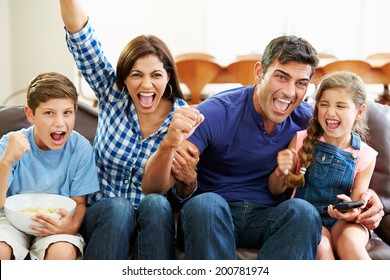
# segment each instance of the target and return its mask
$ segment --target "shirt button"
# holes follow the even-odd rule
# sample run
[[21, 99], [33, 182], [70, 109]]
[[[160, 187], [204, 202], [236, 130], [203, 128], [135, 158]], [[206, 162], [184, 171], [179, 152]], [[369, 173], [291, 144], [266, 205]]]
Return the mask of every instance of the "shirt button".
[[124, 183], [127, 184], [129, 183], [129, 180], [125, 179], [127, 180], [124, 180]]

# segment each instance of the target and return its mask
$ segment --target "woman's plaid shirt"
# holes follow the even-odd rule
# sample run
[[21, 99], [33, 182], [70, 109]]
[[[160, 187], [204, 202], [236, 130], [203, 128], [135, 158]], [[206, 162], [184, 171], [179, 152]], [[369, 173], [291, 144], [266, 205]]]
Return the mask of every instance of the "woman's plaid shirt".
[[144, 195], [141, 189], [142, 176], [146, 161], [157, 148], [165, 136], [173, 115], [173, 111], [178, 107], [187, 105], [183, 99], [175, 100], [172, 110], [159, 129], [147, 138], [142, 139], [136, 110], [128, 92], [119, 90], [116, 85], [116, 75], [113, 68], [102, 51], [100, 43], [95, 36], [92, 26], [88, 23], [82, 30], [74, 34], [67, 33], [67, 41], [68, 47], [74, 58], [78, 68], [94, 92], [99, 102], [99, 118], [97, 131], [94, 142], [94, 148], [100, 186], [100, 191], [89, 196], [87, 203], [91, 204], [107, 197], [123, 196], [132, 202], [137, 207]]

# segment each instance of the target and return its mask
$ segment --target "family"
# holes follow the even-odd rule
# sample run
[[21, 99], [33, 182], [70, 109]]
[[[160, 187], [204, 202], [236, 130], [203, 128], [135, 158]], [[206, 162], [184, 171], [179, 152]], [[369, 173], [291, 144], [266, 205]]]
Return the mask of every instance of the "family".
[[[33, 218], [44, 226], [32, 228], [39, 232], [34, 236], [20, 232], [9, 223], [4, 215], [0, 217], [0, 259], [73, 259], [116, 260], [132, 258], [142, 260], [167, 260], [176, 258], [175, 247], [178, 243], [183, 246], [186, 259], [236, 259], [236, 247], [258, 248], [258, 260], [369, 259], [365, 246], [370, 238], [370, 231], [377, 227], [384, 213], [379, 197], [368, 187], [375, 166], [377, 153], [364, 142], [366, 133], [366, 96], [363, 80], [349, 72], [336, 72], [323, 78], [317, 90], [314, 107], [303, 100], [319, 60], [315, 49], [307, 40], [294, 36], [281, 36], [270, 41], [253, 69], [257, 84], [232, 89], [213, 95], [195, 108], [187, 105], [180, 87], [174, 59], [166, 44], [154, 35], [143, 35], [132, 39], [123, 49], [114, 68], [105, 55], [91, 22], [78, 0], [60, 0], [60, 9], [65, 28], [66, 42], [79, 70], [94, 92], [98, 101], [99, 118], [93, 149], [85, 138], [73, 130], [77, 108], [77, 92], [70, 80], [58, 73], [41, 73], [29, 83], [25, 113], [32, 126], [6, 135], [0, 141], [0, 209], [7, 196], [25, 192], [44, 181], [51, 186], [50, 192], [65, 195], [58, 185], [66, 183], [66, 195], [78, 202], [74, 216], [60, 209], [61, 220], [55, 221], [42, 213]], [[362, 200], [365, 205], [347, 212], [338, 211], [331, 206], [339, 202]], [[37, 165], [46, 176], [31, 176], [27, 169], [32, 164], [49, 161], [59, 163], [51, 166]], [[172, 203], [180, 204], [178, 218], [174, 219]], [[45, 174], [43, 168], [53, 169]]]

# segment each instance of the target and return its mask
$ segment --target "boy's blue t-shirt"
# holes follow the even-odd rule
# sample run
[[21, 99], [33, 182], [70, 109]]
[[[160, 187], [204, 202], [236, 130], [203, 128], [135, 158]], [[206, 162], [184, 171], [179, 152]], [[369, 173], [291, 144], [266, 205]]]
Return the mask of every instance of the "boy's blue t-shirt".
[[254, 110], [253, 99], [254, 85], [229, 90], [215, 95], [207, 99], [198, 106], [199, 111], [205, 116], [205, 120], [195, 131], [188, 140], [197, 146], [201, 153], [200, 160], [197, 166], [198, 172], [198, 187], [200, 192], [214, 192], [221, 195], [228, 201], [241, 201], [245, 200], [264, 205], [276, 205], [282, 200], [283, 196], [273, 196], [268, 189], [268, 177], [277, 165], [277, 153], [287, 147], [289, 143], [297, 131], [307, 128], [309, 120], [312, 114], [312, 107], [303, 101], [284, 122], [278, 125], [272, 135], [267, 135], [261, 115]]
[[[92, 148], [88, 140], [76, 131], [73, 131], [62, 149], [58, 150], [41, 150], [36, 144], [34, 140], [34, 125], [26, 129], [22, 129], [16, 132], [25, 134], [31, 146], [31, 150], [24, 155], [19, 161], [13, 164], [11, 173], [8, 182], [9, 187], [7, 193], [7, 197], [13, 195], [23, 193], [34, 193], [32, 192], [58, 194], [69, 197], [72, 196], [82, 196], [99, 190], [96, 167]], [[3, 155], [8, 143], [9, 134], [3, 136], [0, 142], [0, 159]]]

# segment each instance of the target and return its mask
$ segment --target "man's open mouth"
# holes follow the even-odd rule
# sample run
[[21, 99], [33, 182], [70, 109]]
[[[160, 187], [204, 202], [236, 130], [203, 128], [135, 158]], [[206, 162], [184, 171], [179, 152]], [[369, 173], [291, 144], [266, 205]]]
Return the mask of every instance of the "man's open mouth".
[[274, 106], [277, 110], [282, 112], [286, 112], [292, 102], [291, 100], [284, 99], [280, 98], [276, 98], [272, 100], [274, 101], [273, 102]]

